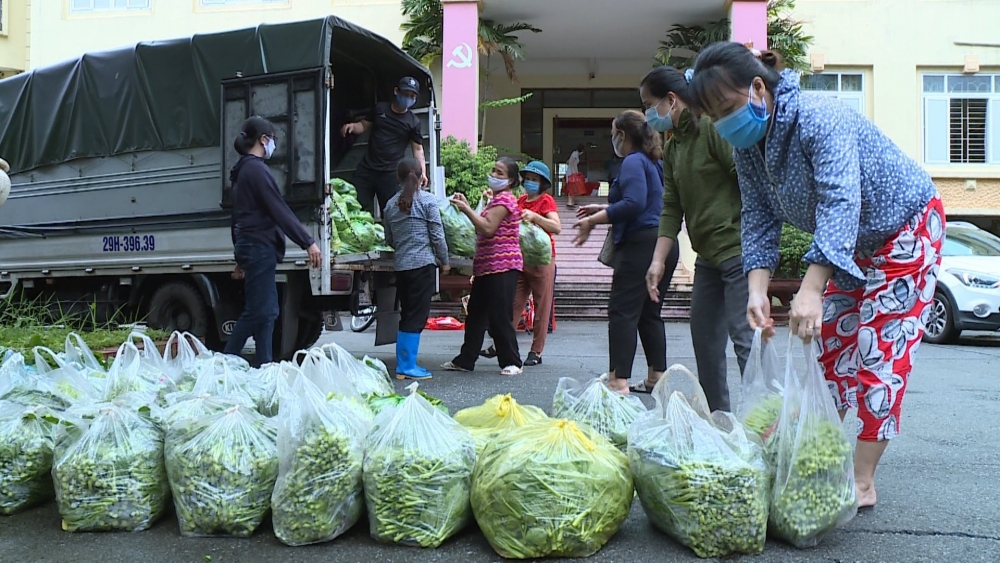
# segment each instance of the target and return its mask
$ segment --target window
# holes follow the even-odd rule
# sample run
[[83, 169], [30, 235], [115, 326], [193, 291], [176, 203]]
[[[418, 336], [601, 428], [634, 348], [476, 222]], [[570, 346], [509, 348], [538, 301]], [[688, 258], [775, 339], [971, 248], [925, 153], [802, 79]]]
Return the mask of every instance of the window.
[[200, 5], [203, 7], [221, 7], [244, 6], [248, 6], [282, 4], [287, 4], [289, 0], [200, 0]]
[[924, 161], [928, 164], [1000, 164], [1000, 75], [983, 74], [957, 75], [928, 74], [922, 76]]
[[147, 10], [150, 8], [150, 0], [70, 0], [70, 13], [74, 14], [100, 12], [136, 11]]
[[1000, 239], [988, 232], [980, 229], [964, 228], [949, 226], [942, 249], [942, 256], [981, 256], [1000, 257]]
[[822, 74], [805, 75], [801, 77], [801, 86], [803, 90], [821, 93], [840, 99], [860, 113], [864, 114], [864, 78], [862, 74], [850, 73], [820, 73]]

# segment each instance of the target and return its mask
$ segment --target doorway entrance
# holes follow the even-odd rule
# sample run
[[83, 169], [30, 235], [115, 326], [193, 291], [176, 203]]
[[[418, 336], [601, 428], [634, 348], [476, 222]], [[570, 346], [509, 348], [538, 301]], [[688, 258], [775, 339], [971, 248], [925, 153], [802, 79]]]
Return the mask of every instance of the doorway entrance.
[[586, 181], [592, 185], [597, 184], [592, 195], [605, 195], [612, 179], [609, 175], [609, 171], [613, 172], [615, 157], [610, 138], [611, 118], [569, 118], [555, 116], [553, 120], [553, 141], [551, 170], [555, 171], [554, 179], [556, 195], [563, 195], [568, 169], [567, 161], [575, 149], [583, 147], [578, 171], [586, 176]]

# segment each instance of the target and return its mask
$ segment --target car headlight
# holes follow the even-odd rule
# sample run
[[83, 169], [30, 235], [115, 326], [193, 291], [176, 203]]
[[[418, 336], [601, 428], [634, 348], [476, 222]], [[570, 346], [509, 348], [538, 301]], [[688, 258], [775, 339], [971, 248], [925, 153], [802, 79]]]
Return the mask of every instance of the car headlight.
[[1000, 288], [1000, 276], [993, 274], [988, 274], [971, 271], [955, 269], [948, 269], [947, 271], [959, 279], [964, 285], [975, 288], [991, 289]]

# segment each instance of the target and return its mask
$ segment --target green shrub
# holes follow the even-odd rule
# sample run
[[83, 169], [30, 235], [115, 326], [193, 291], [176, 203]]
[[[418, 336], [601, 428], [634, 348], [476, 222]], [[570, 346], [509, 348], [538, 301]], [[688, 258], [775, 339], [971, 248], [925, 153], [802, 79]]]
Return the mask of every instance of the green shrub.
[[474, 155], [470, 145], [467, 141], [459, 141], [450, 136], [441, 145], [441, 165], [445, 168], [446, 186], [446, 194], [450, 196], [456, 193], [464, 194], [473, 208], [477, 206], [484, 190], [488, 187], [487, 178], [493, 167], [498, 157], [497, 149], [488, 145], [481, 145]]
[[812, 243], [814, 236], [786, 223], [783, 227], [779, 250], [780, 258], [778, 269], [774, 274], [774, 278], [799, 279], [805, 275], [805, 270], [802, 266], [802, 260]]

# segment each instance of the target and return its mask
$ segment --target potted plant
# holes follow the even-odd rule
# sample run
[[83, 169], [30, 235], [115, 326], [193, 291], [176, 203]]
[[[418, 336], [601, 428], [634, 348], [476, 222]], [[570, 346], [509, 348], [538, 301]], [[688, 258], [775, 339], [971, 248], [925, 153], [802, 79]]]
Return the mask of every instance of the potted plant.
[[769, 284], [769, 297], [779, 300], [780, 306], [772, 310], [777, 320], [784, 320], [787, 316], [787, 310], [790, 305], [792, 298], [799, 289], [806, 270], [803, 261], [804, 255], [808, 252], [813, 240], [813, 236], [790, 225], [785, 224], [782, 229], [782, 234], [779, 249], [779, 264]]

